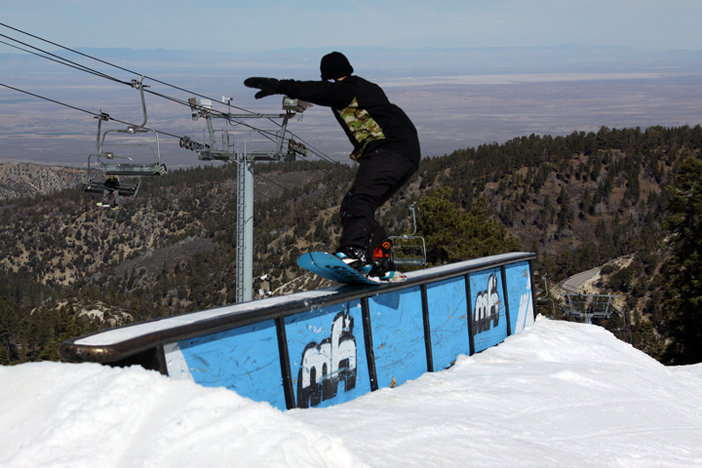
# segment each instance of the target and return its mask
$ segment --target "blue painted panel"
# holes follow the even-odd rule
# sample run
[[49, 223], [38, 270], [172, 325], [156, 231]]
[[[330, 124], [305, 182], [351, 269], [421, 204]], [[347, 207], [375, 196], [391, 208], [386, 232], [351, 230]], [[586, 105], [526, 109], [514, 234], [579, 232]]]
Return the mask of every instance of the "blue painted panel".
[[377, 379], [379, 388], [390, 387], [418, 377], [427, 371], [426, 354], [422, 313], [421, 291], [419, 287], [415, 287], [378, 295], [369, 298], [369, 308]]
[[457, 278], [427, 285], [427, 292], [433, 363], [435, 371], [447, 368], [455, 361], [458, 355], [463, 354], [470, 355], [470, 349], [465, 277]]
[[365, 350], [362, 314], [359, 299], [351, 302], [345, 303], [286, 317], [285, 322], [288, 350], [296, 400], [296, 406], [301, 408], [329, 406], [351, 400], [370, 391], [370, 381]]
[[267, 401], [281, 410], [286, 409], [276, 331], [274, 320], [262, 322], [218, 333], [179, 342], [178, 344], [194, 381], [204, 386], [213, 387], [225, 387], [235, 391], [240, 395], [258, 401]]
[[507, 285], [512, 335], [520, 332], [534, 321], [534, 314], [531, 287], [531, 277], [530, 266], [528, 262], [522, 262], [506, 266], [505, 271], [506, 271]]
[[472, 329], [474, 337], [475, 352], [481, 351], [502, 342], [507, 336], [507, 323], [500, 267], [475, 273], [470, 275], [471, 302], [473, 306], [472, 317]]

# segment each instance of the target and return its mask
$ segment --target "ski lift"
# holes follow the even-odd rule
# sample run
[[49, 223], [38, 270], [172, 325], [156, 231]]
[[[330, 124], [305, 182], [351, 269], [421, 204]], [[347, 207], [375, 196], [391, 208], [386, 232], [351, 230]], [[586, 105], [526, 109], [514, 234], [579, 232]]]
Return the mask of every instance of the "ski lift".
[[412, 214], [413, 226], [413, 232], [410, 234], [403, 234], [399, 236], [389, 236], [393, 243], [393, 249], [394, 263], [398, 266], [407, 266], [420, 267], [426, 265], [426, 247], [424, 238], [416, 234], [417, 230], [416, 213], [416, 202], [408, 207]]
[[110, 175], [132, 177], [136, 177], [136, 183], [125, 183], [121, 182], [117, 190], [120, 196], [132, 197], [137, 194], [142, 176], [160, 176], [167, 172], [166, 166], [161, 161], [159, 136], [157, 132], [144, 127], [147, 121], [147, 116], [143, 89], [142, 76], [141, 80], [132, 80], [132, 86], [140, 91], [143, 115], [143, 121], [139, 126], [130, 125], [125, 129], [113, 129], [102, 132], [102, 122], [110, 119], [109, 115], [99, 110], [96, 144], [98, 153], [89, 155], [88, 160], [88, 181], [83, 190], [90, 193], [101, 193], [105, 190], [110, 190], [105, 184], [94, 177], [94, 172], [99, 171], [106, 177]]
[[[90, 193], [96, 193], [101, 194], [108, 190], [113, 190], [117, 191], [118, 195], [124, 197], [132, 197], [137, 195], [141, 182], [141, 178], [137, 176], [137, 181], [134, 183], [126, 183], [122, 181], [116, 189], [105, 185], [105, 180], [101, 181], [96, 179], [93, 175], [93, 173], [98, 171], [92, 167], [96, 163], [92, 162], [92, 158], [98, 155], [90, 155], [88, 159], [88, 180], [86, 184], [83, 188], [83, 192]], [[109, 176], [110, 174], [105, 173], [104, 176]]]

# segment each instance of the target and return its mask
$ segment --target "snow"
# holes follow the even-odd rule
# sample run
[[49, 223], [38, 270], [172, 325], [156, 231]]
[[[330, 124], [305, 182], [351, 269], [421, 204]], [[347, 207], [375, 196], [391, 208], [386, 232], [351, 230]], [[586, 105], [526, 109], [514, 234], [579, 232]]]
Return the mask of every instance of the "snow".
[[252, 467], [451, 467], [702, 467], [702, 366], [666, 367], [596, 326], [552, 321], [540, 318], [530, 327], [499, 345], [471, 357], [461, 356], [451, 369], [425, 375], [392, 389], [382, 389], [345, 404], [319, 409], [280, 411], [266, 403], [254, 402], [222, 388], [207, 388], [139, 368], [116, 369], [96, 364], [34, 363], [0, 368], [0, 467]]

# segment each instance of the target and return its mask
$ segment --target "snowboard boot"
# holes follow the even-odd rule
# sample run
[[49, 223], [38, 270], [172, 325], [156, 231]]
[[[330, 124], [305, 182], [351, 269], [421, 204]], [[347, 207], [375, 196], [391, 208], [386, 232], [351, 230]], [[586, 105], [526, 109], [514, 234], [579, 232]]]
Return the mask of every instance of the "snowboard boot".
[[386, 239], [381, 244], [373, 250], [373, 258], [372, 267], [369, 274], [371, 276], [375, 276], [382, 280], [390, 280], [394, 275], [395, 271], [395, 267], [392, 250], [392, 244], [390, 240]]
[[346, 264], [363, 275], [368, 275], [372, 269], [373, 265], [366, 260], [365, 250], [362, 248], [354, 246], [345, 246], [338, 250], [335, 255], [339, 258]]

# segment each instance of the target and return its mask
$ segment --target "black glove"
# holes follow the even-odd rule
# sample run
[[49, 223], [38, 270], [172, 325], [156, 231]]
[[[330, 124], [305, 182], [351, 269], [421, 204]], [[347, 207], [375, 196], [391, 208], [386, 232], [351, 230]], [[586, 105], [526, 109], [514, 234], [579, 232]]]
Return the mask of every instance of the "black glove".
[[261, 89], [262, 90], [255, 94], [255, 99], [260, 99], [267, 96], [278, 94], [279, 84], [279, 80], [272, 78], [253, 77], [245, 79], [244, 83], [246, 87]]

